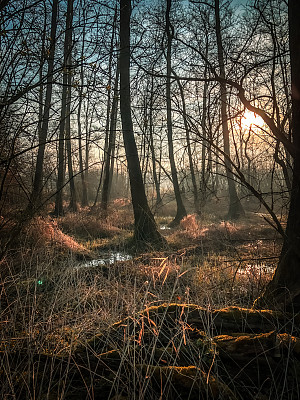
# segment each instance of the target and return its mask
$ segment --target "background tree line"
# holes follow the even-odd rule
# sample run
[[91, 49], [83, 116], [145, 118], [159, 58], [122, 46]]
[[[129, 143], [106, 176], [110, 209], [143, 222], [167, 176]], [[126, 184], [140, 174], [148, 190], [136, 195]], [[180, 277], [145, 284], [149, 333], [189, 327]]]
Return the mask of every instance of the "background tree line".
[[[244, 215], [247, 199], [256, 199], [268, 212], [270, 221], [284, 237], [286, 245], [295, 252], [295, 244], [281, 227], [279, 215], [285, 211], [299, 181], [292, 163], [298, 156], [297, 142], [293, 138], [299, 87], [294, 83], [291, 99], [291, 63], [295, 71], [299, 67], [293, 56], [297, 50], [297, 30], [290, 9], [296, 16], [299, 11], [295, 1], [260, 0], [250, 1], [242, 8], [229, 1], [159, 1], [115, 2], [80, 0], [53, 1], [21, 0], [5, 4], [1, 10], [0, 38], [1, 60], [0, 122], [1, 126], [1, 177], [0, 190], [1, 214], [12, 215], [22, 207], [28, 217], [43, 211], [48, 202], [53, 202], [52, 212], [59, 216], [68, 209], [77, 212], [79, 203], [83, 207], [100, 203], [102, 211], [106, 213], [112, 189], [126, 195], [130, 186], [135, 216], [135, 236], [141, 240], [160, 241], [152, 214], [168, 199], [175, 195], [176, 211], [172, 225], [176, 225], [190, 210], [201, 214], [214, 199], [226, 199], [227, 218], [236, 219]], [[260, 116], [263, 120], [247, 117], [246, 109]], [[292, 232], [298, 230], [293, 222]]]

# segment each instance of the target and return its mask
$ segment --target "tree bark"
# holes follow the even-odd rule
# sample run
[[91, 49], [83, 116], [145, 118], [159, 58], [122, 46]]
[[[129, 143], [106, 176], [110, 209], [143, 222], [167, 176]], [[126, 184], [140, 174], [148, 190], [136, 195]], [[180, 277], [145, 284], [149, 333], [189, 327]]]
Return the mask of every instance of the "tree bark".
[[113, 96], [110, 118], [109, 134], [107, 152], [105, 161], [104, 166], [104, 175], [102, 191], [101, 204], [101, 208], [105, 213], [107, 210], [110, 195], [112, 176], [113, 178], [113, 170], [114, 164], [113, 160], [115, 144], [116, 130], [117, 115], [118, 107], [118, 102], [119, 80], [119, 66], [117, 66], [116, 76], [115, 80]]
[[64, 59], [63, 78], [62, 101], [60, 121], [59, 134], [58, 163], [58, 171], [57, 184], [56, 189], [57, 189], [54, 214], [58, 216], [59, 215], [63, 215], [64, 212], [63, 207], [63, 191], [65, 176], [65, 139], [67, 126], [66, 125], [67, 120], [68, 116], [68, 90], [71, 62], [72, 34], [73, 5], [72, 0], [68, 0], [68, 6], [66, 20], [66, 27], [64, 43]]
[[190, 133], [190, 129], [187, 118], [185, 100], [183, 88], [181, 83], [180, 80], [177, 80], [178, 85], [180, 92], [182, 104], [182, 116], [183, 118], [186, 135], [186, 141], [188, 157], [192, 184], [193, 188], [194, 208], [195, 212], [200, 215], [201, 212], [200, 207], [199, 200], [198, 191], [195, 172], [193, 159], [191, 147]]
[[[74, 212], [78, 212], [77, 195], [75, 186], [73, 166], [72, 153], [71, 130], [71, 120], [70, 122], [71, 116], [71, 74], [69, 74], [68, 77], [67, 101], [66, 120], [65, 132], [66, 146], [67, 154], [68, 172], [68, 176], [70, 188], [70, 199], [68, 209]], [[71, 2], [74, 0], [68, 0]]]
[[54, 0], [52, 7], [51, 32], [50, 34], [51, 42], [49, 53], [47, 74], [48, 76], [48, 81], [46, 91], [45, 105], [39, 134], [39, 145], [36, 163], [35, 173], [32, 192], [31, 191], [30, 201], [27, 208], [27, 211], [32, 213], [41, 205], [41, 197], [43, 185], [43, 179], [44, 157], [48, 132], [49, 120], [52, 96], [54, 62], [55, 48], [56, 36], [57, 22], [58, 4], [58, 0]]
[[[84, 68], [82, 63], [80, 71], [80, 87], [78, 95], [79, 98], [77, 114], [78, 138], [79, 165], [80, 170], [81, 184], [82, 189], [81, 204], [83, 207], [88, 206], [88, 195], [87, 184], [85, 178], [86, 177], [84, 169], [83, 157], [82, 134], [81, 113], [83, 96], [84, 74]], [[84, 9], [83, 14], [84, 19], [82, 37], [81, 59], [84, 60], [85, 42], [85, 22], [86, 14]]]
[[156, 158], [154, 146], [154, 132], [153, 117], [154, 95], [154, 79], [152, 75], [151, 77], [150, 102], [149, 107], [149, 141], [151, 154], [152, 168], [152, 172], [156, 193], [156, 199], [155, 206], [156, 210], [162, 203], [162, 200], [160, 190], [160, 183], [157, 171], [156, 164]]
[[123, 137], [129, 174], [131, 192], [134, 215], [134, 240], [138, 246], [148, 244], [160, 247], [165, 244], [165, 241], [158, 231], [147, 201], [142, 176], [133, 129], [133, 125], [131, 113], [130, 88], [130, 26], [131, 4], [131, 0], [121, 0], [120, 3], [120, 106], [122, 125]]
[[300, 106], [300, 27], [299, 23], [300, 17], [300, 3], [296, 0], [289, 0], [288, 5], [289, 31], [290, 58], [291, 64], [292, 107], [292, 132], [293, 144], [295, 148], [293, 175], [293, 179], [290, 205], [284, 242], [281, 253], [279, 263], [272, 280], [267, 287], [262, 297], [256, 301], [256, 306], [260, 307], [266, 303], [270, 306], [278, 308], [293, 308], [293, 310], [300, 310]]
[[10, 0], [1, 0], [0, 3], [0, 11], [2, 11], [8, 4]]
[[[229, 210], [227, 215], [228, 219], [237, 219], [244, 215], [244, 211], [240, 201], [237, 194], [235, 183], [229, 160], [226, 157], [224, 161], [225, 165], [229, 194]], [[224, 152], [228, 155], [230, 160], [230, 143], [228, 123], [227, 106], [227, 98], [226, 83], [222, 82], [220, 84], [221, 110], [222, 127], [224, 146]], [[216, 32], [217, 43], [218, 53], [218, 60], [220, 72], [220, 77], [225, 80], [225, 71], [224, 56], [223, 51], [221, 30], [220, 15], [220, 7], [219, 0], [215, 0], [215, 10]]]
[[[204, 82], [203, 85], [202, 113], [201, 120], [201, 128], [203, 139], [202, 138], [201, 155], [201, 167], [200, 190], [200, 207], [204, 207], [207, 200], [207, 186], [212, 169], [211, 141], [208, 136], [207, 121], [207, 108], [208, 86], [208, 82]], [[208, 53], [208, 40], [206, 40], [205, 55], [207, 59]], [[204, 77], [207, 78], [208, 67], [206, 63], [204, 70]]]
[[170, 224], [170, 226], [175, 226], [179, 224], [182, 218], [187, 215], [186, 211], [181, 195], [179, 185], [177, 172], [174, 155], [173, 139], [172, 120], [171, 97], [171, 74], [172, 70], [171, 63], [171, 50], [172, 40], [174, 35], [173, 30], [173, 26], [171, 25], [170, 18], [171, 0], [167, 0], [167, 5], [165, 17], [166, 17], [167, 48], [167, 53], [166, 57], [167, 65], [167, 73], [166, 92], [167, 114], [167, 132], [168, 144], [169, 156], [171, 171], [172, 180], [177, 207], [177, 211], [176, 215], [174, 219]]
[[66, 143], [67, 156], [68, 168], [68, 174], [70, 189], [70, 194], [69, 209], [74, 212], [78, 211], [77, 197], [74, 179], [72, 155], [71, 128], [71, 105], [72, 95], [71, 91], [72, 85], [72, 52], [73, 12], [73, 0], [68, 0], [67, 17], [67, 21], [68, 21], [66, 34], [67, 64], [67, 73], [68, 71], [67, 80], [67, 101], [65, 133]]

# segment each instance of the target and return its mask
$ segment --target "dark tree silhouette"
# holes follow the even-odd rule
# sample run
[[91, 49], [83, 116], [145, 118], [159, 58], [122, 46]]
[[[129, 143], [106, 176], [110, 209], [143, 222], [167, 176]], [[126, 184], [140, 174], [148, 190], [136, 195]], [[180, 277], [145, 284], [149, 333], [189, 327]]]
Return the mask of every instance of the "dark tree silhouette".
[[[244, 215], [244, 211], [240, 201], [237, 194], [234, 178], [229, 160], [226, 157], [224, 161], [225, 165], [228, 185], [229, 195], [229, 204], [228, 219], [236, 219]], [[228, 124], [227, 105], [227, 97], [226, 84], [223, 82], [220, 83], [221, 101], [221, 110], [222, 126], [224, 146], [224, 151], [230, 158], [230, 141]], [[220, 14], [220, 4], [219, 0], [215, 0], [215, 10], [216, 32], [218, 55], [218, 61], [220, 73], [220, 78], [225, 78], [225, 67], [223, 50], [221, 29]]]
[[260, 307], [264, 304], [284, 308], [292, 306], [298, 309], [300, 308], [300, 27], [299, 23], [300, 17], [300, 4], [298, 0], [289, 0], [288, 5], [290, 55], [291, 69], [292, 103], [292, 134], [294, 149], [294, 156], [293, 179], [290, 206], [285, 234], [284, 242], [281, 253], [279, 263], [272, 280], [267, 287], [263, 296], [255, 303]]
[[0, 0], [0, 11], [5, 8], [8, 4], [9, 2], [9, 0]]
[[59, 135], [58, 164], [57, 189], [54, 215], [62, 215], [64, 211], [63, 208], [63, 191], [65, 175], [65, 140], [66, 138], [66, 147], [68, 155], [69, 176], [71, 197], [70, 204], [70, 208], [76, 210], [76, 198], [73, 176], [71, 153], [70, 124], [70, 113], [71, 91], [71, 63], [72, 41], [73, 4], [73, 1], [68, 0], [67, 6], [66, 25], [64, 44], [64, 61], [63, 78], [62, 101], [60, 122]]
[[119, 80], [119, 67], [117, 67], [116, 75], [114, 84], [113, 99], [112, 103], [110, 116], [108, 144], [107, 148], [107, 152], [104, 164], [104, 174], [102, 192], [101, 203], [101, 207], [104, 212], [108, 211], [107, 210], [110, 194], [112, 180], [113, 174], [115, 142], [116, 136], [116, 126], [118, 107], [118, 102]]
[[131, 4], [131, 0], [121, 0], [120, 3], [120, 106], [122, 125], [123, 137], [128, 167], [132, 200], [134, 215], [134, 240], [139, 245], [149, 244], [157, 246], [161, 246], [165, 244], [165, 240], [160, 234], [157, 229], [155, 221], [148, 204], [145, 192], [140, 165], [133, 129], [133, 125], [131, 113], [130, 88], [130, 26]]
[[187, 215], [180, 191], [177, 172], [174, 154], [173, 137], [172, 120], [171, 97], [171, 73], [172, 69], [171, 64], [171, 55], [172, 41], [174, 34], [174, 29], [170, 21], [171, 0], [167, 0], [166, 15], [165, 13], [166, 21], [167, 45], [167, 52], [166, 56], [167, 66], [166, 98], [167, 106], [167, 132], [168, 144], [169, 156], [171, 171], [172, 180], [174, 191], [177, 208], [177, 212], [175, 218], [170, 224], [170, 226], [175, 226], [179, 224], [181, 219]]
[[41, 197], [43, 185], [43, 174], [45, 150], [48, 132], [49, 120], [52, 97], [54, 62], [55, 48], [57, 24], [58, 0], [54, 0], [52, 6], [52, 10], [51, 31], [50, 35], [51, 39], [51, 45], [49, 50], [48, 65], [48, 69], [47, 73], [48, 77], [44, 110], [42, 116], [41, 129], [39, 135], [39, 144], [34, 177], [33, 186], [27, 211], [31, 213], [35, 211], [41, 204]]

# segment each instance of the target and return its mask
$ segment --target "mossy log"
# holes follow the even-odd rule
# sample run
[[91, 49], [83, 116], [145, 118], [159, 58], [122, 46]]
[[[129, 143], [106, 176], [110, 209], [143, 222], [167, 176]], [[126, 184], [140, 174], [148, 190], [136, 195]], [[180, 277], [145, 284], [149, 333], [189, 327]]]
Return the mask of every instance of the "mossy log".
[[[254, 380], [257, 378], [257, 370], [258, 364], [265, 373], [261, 375], [269, 376], [273, 371], [281, 369], [279, 364], [286, 359], [295, 360], [300, 359], [300, 339], [287, 334], [278, 334], [274, 331], [260, 334], [251, 334], [239, 333], [228, 335], [219, 335], [212, 338], [208, 341], [205, 337], [201, 336], [191, 344], [185, 345], [178, 349], [171, 348], [157, 347], [149, 352], [149, 349], [138, 346], [127, 347], [125, 355], [123, 349], [106, 352], [97, 356], [97, 362], [89, 360], [89, 366], [98, 364], [95, 370], [99, 372], [118, 370], [121, 365], [133, 362], [134, 358], [141, 359], [147, 364], [162, 367], [168, 365], [185, 366], [187, 367], [194, 363], [199, 367], [208, 369], [215, 361], [215, 358], [223, 361], [224, 365], [229, 362], [236, 366], [241, 365], [247, 374]], [[300, 364], [298, 361], [297, 367], [299, 370]], [[252, 372], [253, 364], [255, 367]]]
[[183, 367], [169, 366], [163, 367], [146, 365], [142, 365], [141, 367], [146, 379], [156, 383], [158, 388], [165, 388], [168, 386], [178, 394], [183, 396], [179, 398], [189, 398], [190, 400], [202, 398], [229, 400], [236, 400], [236, 397], [229, 387], [211, 375], [207, 374], [200, 369], [194, 366]]
[[[107, 399], [116, 394], [128, 395], [138, 389], [133, 387], [127, 392], [126, 387], [134, 376], [137, 382], [144, 382], [145, 389], [159, 393], [161, 389], [166, 392], [165, 399], [196, 399], [200, 398], [215, 399], [255, 398], [260, 393], [267, 393], [272, 389], [273, 381], [288, 396], [296, 394], [300, 371], [300, 339], [290, 332], [299, 332], [299, 317], [267, 310], [262, 311], [231, 307], [219, 310], [209, 310], [195, 305], [177, 304], [164, 304], [156, 307], [150, 307], [131, 318], [127, 318], [113, 325], [105, 332], [88, 341], [68, 350], [68, 354], [57, 356], [49, 354], [35, 354], [30, 361], [26, 349], [15, 346], [4, 348], [2, 365], [6, 362], [4, 358], [10, 357], [10, 370], [19, 370], [20, 362], [24, 363], [24, 370], [31, 374], [33, 363], [36, 377], [41, 377], [45, 391], [51, 386], [55, 394], [55, 384], [63, 378], [70, 389], [64, 398], [69, 400], [85, 399], [87, 390], [92, 390], [102, 398]], [[28, 374], [28, 385], [35, 385]], [[18, 382], [22, 394], [25, 386]], [[121, 387], [114, 388], [116, 380]], [[52, 378], [52, 383], [48, 380], [48, 376]], [[235, 388], [234, 394], [230, 388]]]
[[275, 359], [278, 359], [285, 355], [289, 355], [294, 354], [295, 356], [300, 358], [300, 339], [285, 333], [283, 334], [278, 334], [274, 331], [258, 334], [247, 334], [221, 335], [213, 337], [213, 341], [220, 356], [227, 358], [239, 360], [256, 356], [257, 357], [271, 357]]
[[258, 333], [274, 331], [298, 335], [300, 334], [300, 315], [293, 316], [293, 315], [277, 311], [267, 310], [258, 310], [235, 307], [230, 307], [222, 309], [211, 310], [192, 304], [164, 304], [147, 308], [141, 312], [135, 317], [129, 317], [112, 325], [105, 335], [101, 334], [95, 335], [88, 343], [88, 347], [97, 353], [113, 349], [112, 346], [117, 344], [125, 339], [136, 339], [136, 334], [142, 332], [144, 343], [145, 343], [149, 334], [150, 339], [155, 335], [160, 335], [159, 341], [164, 344], [168, 343], [170, 335], [179, 327], [188, 327], [191, 335], [193, 329], [209, 332], [211, 336], [223, 334], [228, 334], [236, 332], [243, 333]]

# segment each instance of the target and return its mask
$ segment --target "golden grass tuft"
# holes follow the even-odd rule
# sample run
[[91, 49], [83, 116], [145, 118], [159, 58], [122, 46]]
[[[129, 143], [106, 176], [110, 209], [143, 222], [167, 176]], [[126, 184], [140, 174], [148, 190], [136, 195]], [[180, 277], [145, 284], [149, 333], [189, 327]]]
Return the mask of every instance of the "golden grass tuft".
[[53, 247], [59, 250], [67, 251], [72, 252], [83, 254], [87, 254], [88, 252], [86, 248], [69, 235], [64, 233], [59, 229], [57, 221], [49, 218], [35, 217], [27, 227], [26, 230], [27, 239], [31, 242], [32, 241], [37, 245], [49, 247]]
[[183, 229], [185, 234], [189, 237], [195, 238], [204, 236], [206, 231], [209, 229], [202, 227], [198, 219], [196, 214], [189, 214], [180, 221], [180, 225], [181, 229]]
[[91, 239], [96, 238], [110, 238], [121, 232], [118, 227], [114, 226], [105, 219], [100, 216], [102, 215], [95, 214], [91, 214], [85, 210], [79, 213], [69, 213], [62, 217], [58, 218], [58, 226], [64, 231], [75, 235], [80, 238], [87, 238]]

